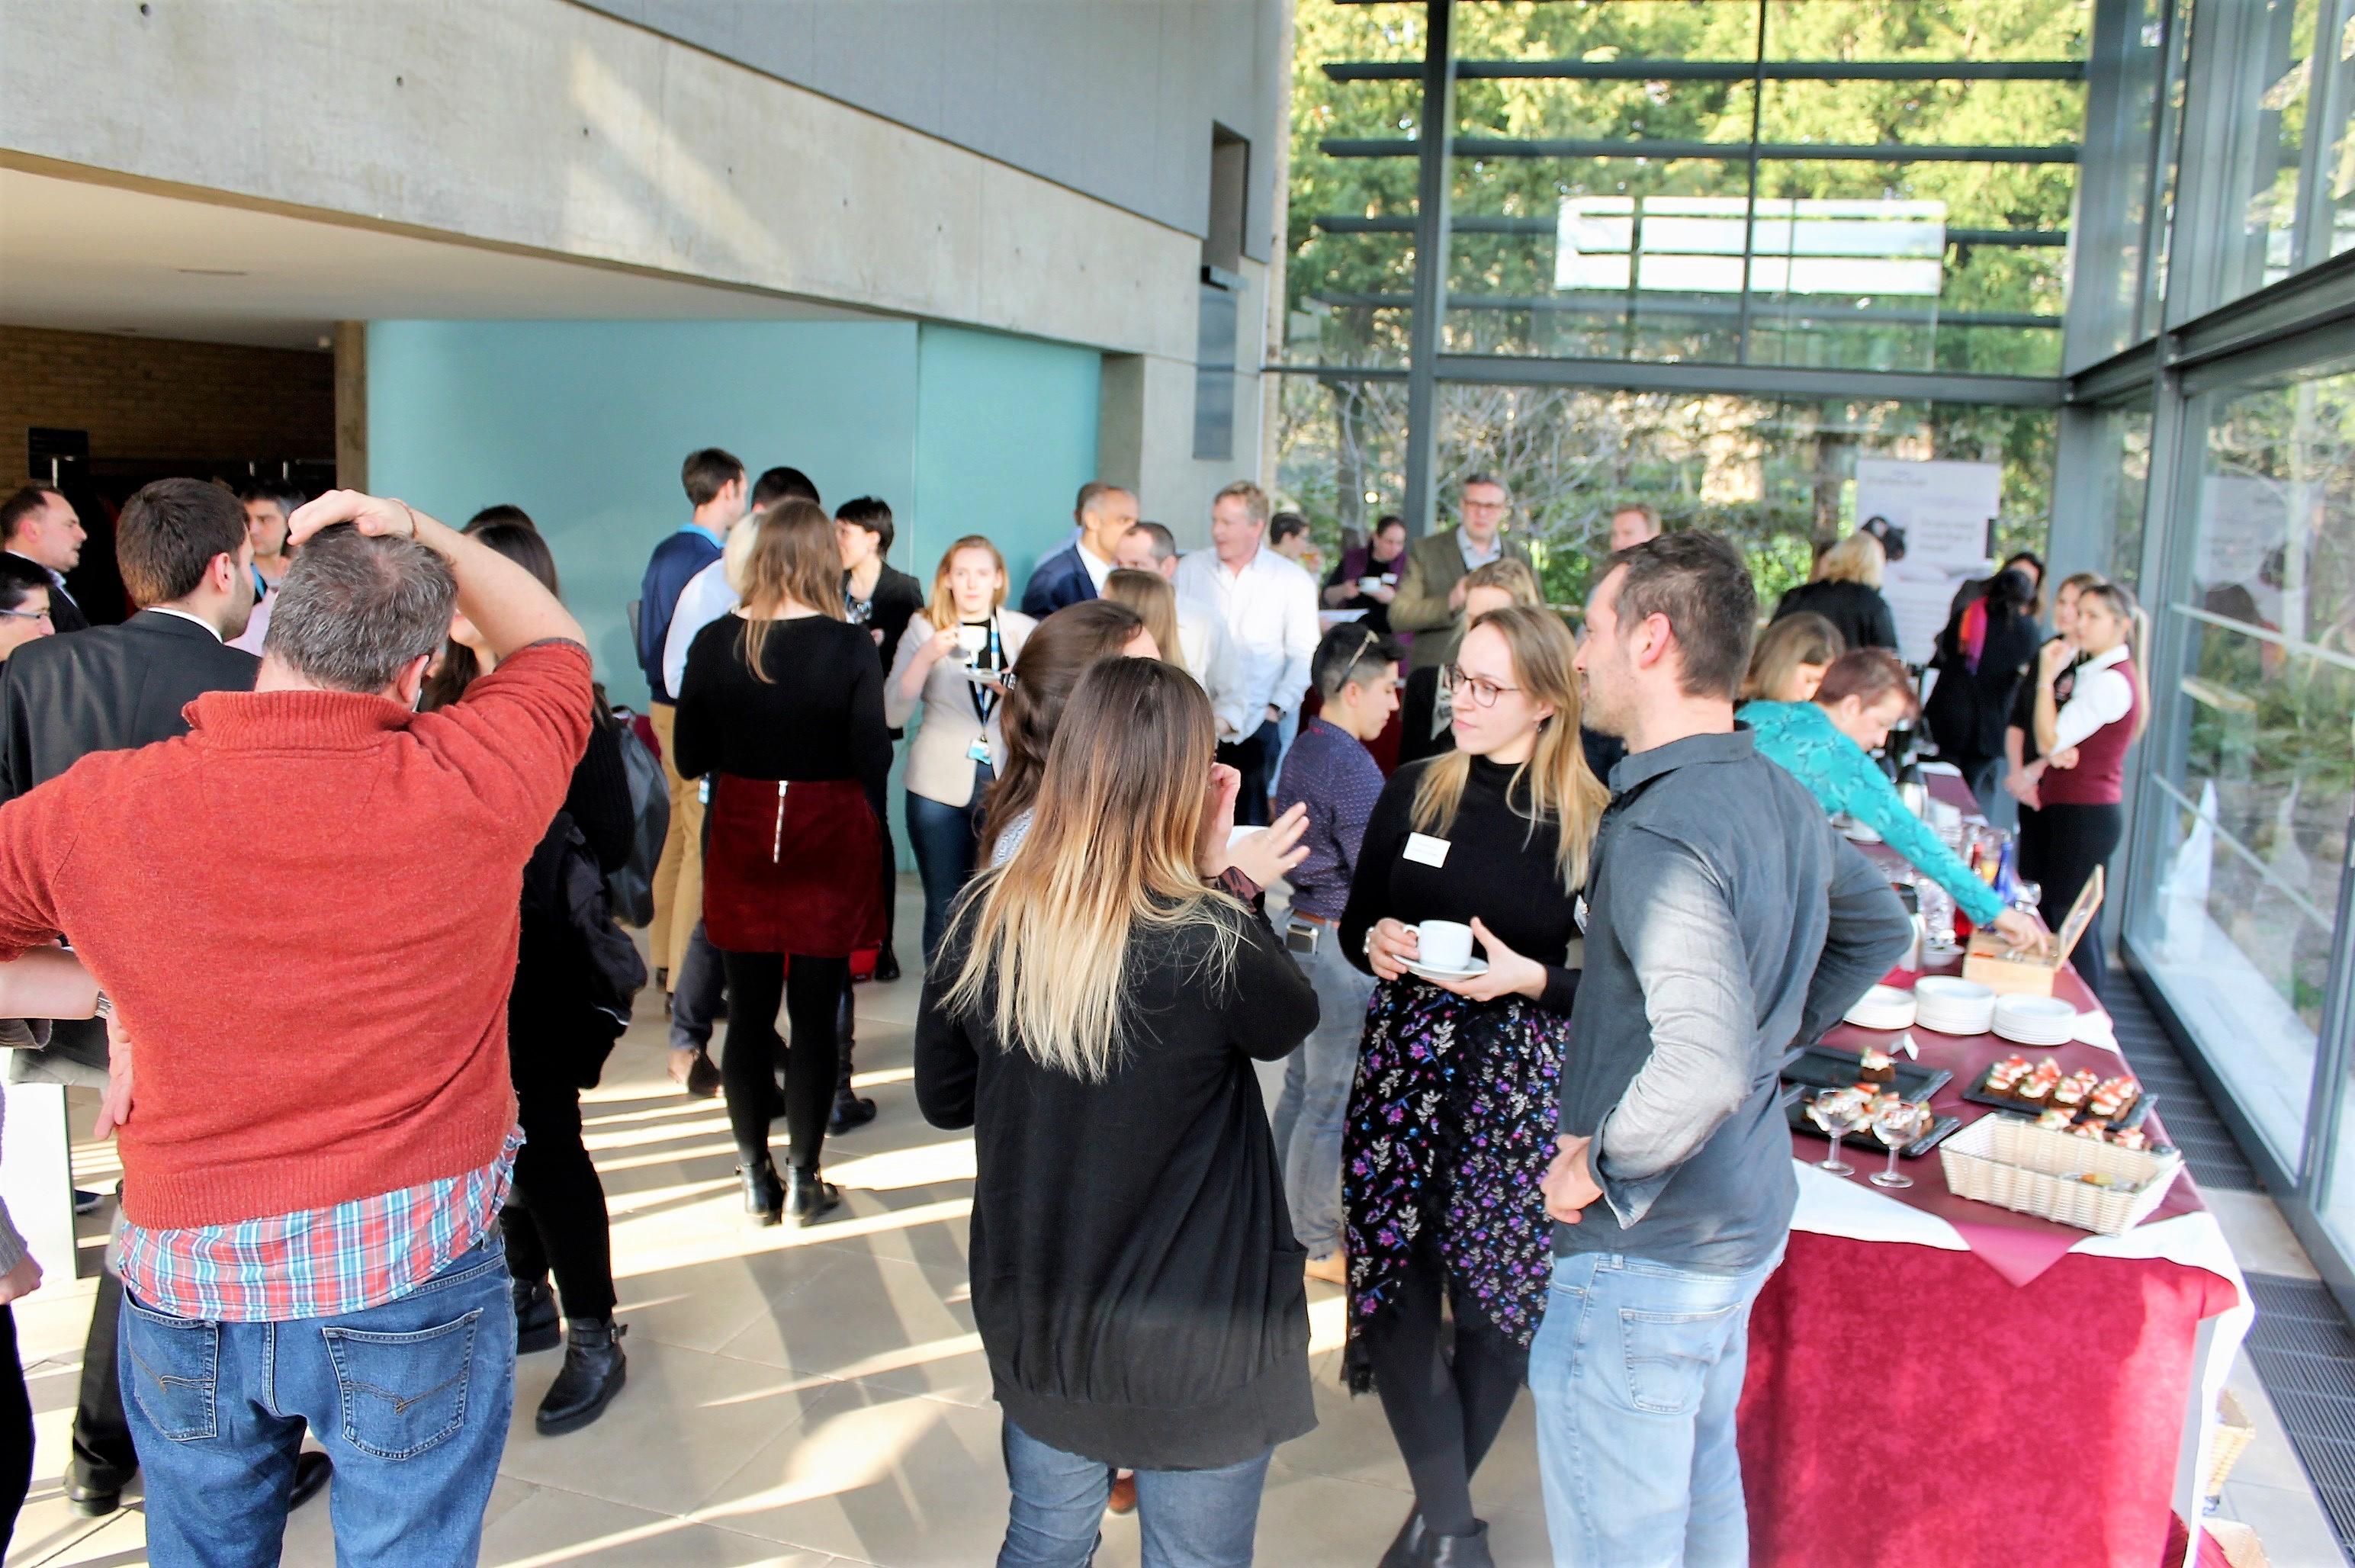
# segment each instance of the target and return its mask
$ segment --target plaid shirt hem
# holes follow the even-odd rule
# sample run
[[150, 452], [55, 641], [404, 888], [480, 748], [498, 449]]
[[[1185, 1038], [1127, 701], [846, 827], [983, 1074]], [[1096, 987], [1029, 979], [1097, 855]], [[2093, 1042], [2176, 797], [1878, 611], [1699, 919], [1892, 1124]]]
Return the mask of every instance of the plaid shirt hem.
[[281, 1321], [348, 1315], [399, 1298], [418, 1287], [480, 1243], [496, 1222], [524, 1136], [519, 1126], [511, 1129], [497, 1157], [476, 1170], [346, 1203], [219, 1226], [153, 1230], [125, 1223], [119, 1237], [118, 1273], [144, 1307], [176, 1317], [212, 1321]]

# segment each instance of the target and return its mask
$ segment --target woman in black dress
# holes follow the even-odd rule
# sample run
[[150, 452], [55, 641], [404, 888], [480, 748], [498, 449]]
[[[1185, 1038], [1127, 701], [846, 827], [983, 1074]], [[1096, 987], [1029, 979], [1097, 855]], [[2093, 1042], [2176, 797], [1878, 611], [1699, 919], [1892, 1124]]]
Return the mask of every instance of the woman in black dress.
[[[840, 561], [832, 522], [815, 504], [789, 498], [761, 516], [747, 567], [743, 604], [698, 633], [688, 655], [675, 724], [676, 765], [683, 777], [709, 779], [705, 887], [705, 927], [727, 970], [731, 1018], [721, 1076], [750, 1217], [758, 1225], [776, 1224], [786, 1208], [804, 1225], [837, 1207], [841, 1194], [820, 1176], [820, 1157], [838, 1075], [837, 1011], [852, 953], [882, 939], [884, 889], [876, 872], [884, 842], [880, 826], [891, 752], [882, 704], [883, 673], [868, 631], [844, 619]], [[768, 1150], [781, 999], [791, 1024], [784, 1095], [791, 1162], [782, 1184]]]
[[2005, 758], [2004, 732], [2020, 687], [2035, 660], [2042, 636], [2034, 613], [2035, 589], [2028, 574], [2015, 567], [1997, 574], [1982, 595], [1961, 606], [1940, 635], [1933, 665], [1939, 674], [1922, 715], [1943, 758], [1958, 767], [1983, 812], [1995, 813]]
[[[527, 867], [516, 982], [507, 1007], [510, 1067], [526, 1141], [517, 1151], [510, 1195], [500, 1217], [514, 1291], [519, 1354], [566, 1345], [565, 1361], [535, 1415], [538, 1431], [552, 1436], [595, 1421], [623, 1384], [627, 1367], [613, 1317], [615, 1302], [606, 1194], [584, 1144], [580, 1093], [594, 1084], [625, 1020], [593, 1007], [578, 943], [548, 896], [563, 856], [585, 853], [602, 877], [626, 861], [635, 835], [627, 777], [616, 725], [601, 687], [595, 689], [596, 720], [564, 802]], [[475, 516], [464, 531], [532, 572], [551, 593], [559, 593], [553, 555], [528, 516], [514, 507], [496, 507]], [[451, 705], [496, 662], [486, 645], [464, 613], [453, 615], [450, 639], [420, 704], [429, 710]]]

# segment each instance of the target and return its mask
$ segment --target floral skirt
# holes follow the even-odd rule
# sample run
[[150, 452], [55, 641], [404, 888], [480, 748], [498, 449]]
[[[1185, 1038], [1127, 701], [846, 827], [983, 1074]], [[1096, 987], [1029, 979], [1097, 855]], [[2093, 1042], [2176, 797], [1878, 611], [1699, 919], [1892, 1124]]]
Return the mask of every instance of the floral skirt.
[[1452, 1280], [1503, 1333], [1526, 1349], [1542, 1318], [1551, 1272], [1551, 1232], [1540, 1184], [1555, 1149], [1560, 1068], [1568, 1036], [1569, 1018], [1522, 998], [1475, 1003], [1411, 976], [1380, 984], [1369, 1007], [1345, 1131], [1343, 1179], [1349, 1297], [1349, 1382], [1361, 1392], [1371, 1384], [1359, 1338], [1390, 1310], [1416, 1243], [1428, 1228]]

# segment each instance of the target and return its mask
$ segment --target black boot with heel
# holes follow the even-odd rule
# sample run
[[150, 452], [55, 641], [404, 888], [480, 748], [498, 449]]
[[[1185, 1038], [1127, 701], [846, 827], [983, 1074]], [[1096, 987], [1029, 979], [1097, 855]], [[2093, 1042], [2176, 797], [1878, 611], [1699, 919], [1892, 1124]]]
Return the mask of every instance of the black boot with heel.
[[777, 1171], [767, 1149], [741, 1150], [738, 1172], [742, 1179], [745, 1212], [751, 1223], [759, 1227], [778, 1225], [785, 1195]]

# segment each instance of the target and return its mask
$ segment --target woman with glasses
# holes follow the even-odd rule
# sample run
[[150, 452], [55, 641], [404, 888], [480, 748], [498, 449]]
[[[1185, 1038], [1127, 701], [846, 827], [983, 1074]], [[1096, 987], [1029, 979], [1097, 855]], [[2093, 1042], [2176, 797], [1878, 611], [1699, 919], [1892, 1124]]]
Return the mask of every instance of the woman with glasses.
[[[1539, 1184], [1553, 1146], [1558, 1079], [1578, 976], [1567, 963], [1592, 843], [1608, 795], [1584, 760], [1572, 637], [1545, 609], [1514, 604], [1473, 620], [1446, 677], [1455, 750], [1400, 770], [1383, 789], [1364, 834], [1339, 933], [1341, 948], [1380, 982], [1368, 1014], [1344, 1141], [1343, 1188], [1349, 1289], [1348, 1372], [1352, 1389], [1376, 1388], [1414, 1484], [1415, 1508], [1382, 1563], [1490, 1565], [1485, 1526], [1473, 1515], [1469, 1484], [1526, 1379], [1529, 1348], [1545, 1306], [1552, 1235]], [[1483, 954], [1444, 970], [1424, 961], [1421, 928], [1430, 921], [1468, 925]], [[1444, 1307], [1454, 1317], [1453, 1353], [1444, 1331]]]
[[50, 582], [37, 567], [14, 557], [0, 555], [0, 662], [4, 662], [16, 647], [28, 641], [53, 635], [55, 629], [50, 618]]

